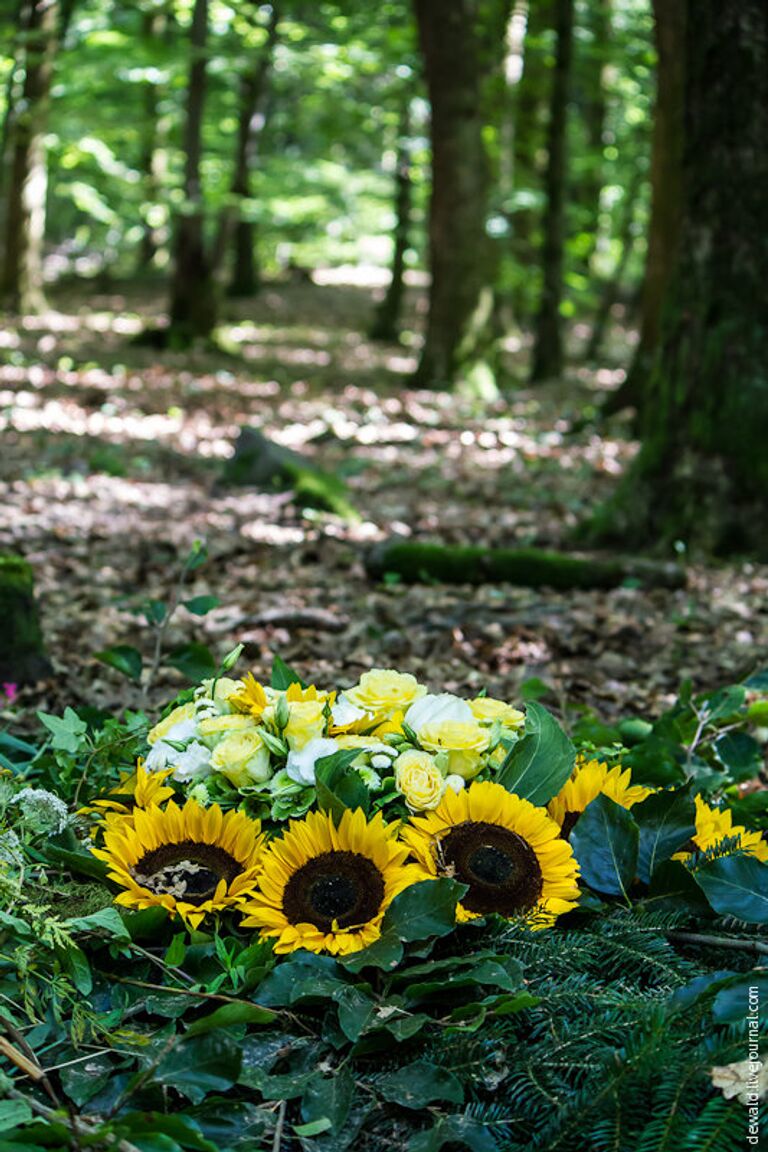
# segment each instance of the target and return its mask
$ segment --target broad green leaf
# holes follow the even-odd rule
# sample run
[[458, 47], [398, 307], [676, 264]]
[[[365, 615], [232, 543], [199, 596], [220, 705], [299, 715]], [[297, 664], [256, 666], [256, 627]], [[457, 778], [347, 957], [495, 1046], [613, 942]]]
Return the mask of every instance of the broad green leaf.
[[338, 1006], [338, 1016], [340, 1027], [349, 1040], [353, 1042], [357, 1041], [372, 1019], [376, 1006], [372, 998], [359, 988], [352, 986], [345, 986], [336, 990], [333, 997]]
[[294, 1133], [301, 1137], [312, 1137], [323, 1133], [332, 1130], [334, 1126], [330, 1118], [324, 1116], [317, 1120], [302, 1124], [293, 1126]]
[[417, 1060], [380, 1078], [377, 1083], [377, 1089], [384, 1099], [410, 1109], [419, 1110], [436, 1101], [446, 1101], [457, 1104], [464, 1103], [464, 1090], [461, 1082], [456, 1075], [447, 1069], [424, 1060]]
[[168, 658], [167, 662], [193, 682], [197, 682], [215, 675], [217, 666], [213, 656], [208, 647], [199, 643], [191, 643], [175, 649]]
[[605, 795], [600, 795], [588, 805], [577, 821], [570, 838], [584, 881], [596, 891], [609, 895], [625, 895], [636, 873], [638, 855], [639, 831], [631, 813]]
[[759, 860], [755, 857], [743, 854], [733, 854], [705, 862], [693, 872], [694, 878], [705, 894], [712, 908], [721, 915], [730, 915], [749, 923], [768, 924], [768, 864]]
[[338, 823], [345, 811], [360, 808], [367, 814], [370, 802], [370, 793], [360, 775], [350, 764], [359, 757], [360, 749], [344, 749], [318, 760], [315, 769], [316, 789], [318, 808], [330, 813]]
[[83, 739], [87, 731], [87, 725], [71, 707], [66, 707], [63, 717], [37, 712], [37, 717], [52, 734], [52, 746], [55, 750], [59, 750], [73, 754], [77, 753], [83, 745]]
[[575, 760], [575, 748], [549, 711], [535, 701], [531, 701], [526, 707], [525, 734], [510, 751], [496, 777], [497, 782], [501, 784], [509, 791], [537, 805], [544, 805], [561, 789], [571, 774]]
[[208, 1015], [193, 1022], [186, 1031], [185, 1036], [189, 1037], [201, 1035], [211, 1031], [241, 1024], [264, 1025], [272, 1023], [278, 1017], [276, 1012], [255, 1004], [243, 1003], [223, 1004]]
[[298, 684], [302, 687], [306, 686], [299, 676], [283, 661], [279, 655], [274, 655], [271, 677], [271, 687], [278, 690], [286, 690], [293, 684]]
[[396, 969], [403, 956], [403, 944], [395, 931], [389, 931], [381, 936], [365, 949], [338, 960], [346, 970], [356, 973], [367, 967], [379, 968], [391, 971]]
[[33, 1114], [26, 1102], [14, 1100], [0, 1101], [0, 1131], [6, 1131], [30, 1122], [33, 1118]]
[[83, 917], [78, 917], [67, 920], [66, 923], [69, 930], [74, 933], [106, 933], [110, 938], [122, 941], [130, 941], [130, 935], [121, 916], [116, 907], [109, 906]]
[[182, 601], [183, 606], [191, 613], [197, 616], [204, 616], [221, 604], [220, 599], [213, 595], [200, 595], [186, 600]]
[[326, 1119], [329, 1123], [323, 1130], [339, 1132], [348, 1117], [355, 1089], [354, 1075], [345, 1067], [327, 1076], [316, 1074], [309, 1082], [302, 1097], [301, 1110], [302, 1120], [308, 1125], [317, 1124]]
[[455, 928], [456, 905], [467, 890], [466, 886], [449, 879], [438, 879], [419, 882], [407, 888], [396, 896], [385, 915], [382, 927], [382, 933], [392, 932], [405, 942], [421, 940], [431, 936], [444, 936]]
[[714, 751], [717, 758], [726, 770], [734, 783], [741, 783], [757, 777], [763, 766], [763, 751], [761, 745], [748, 732], [732, 731], [723, 734], [714, 743]]
[[407, 1152], [439, 1152], [446, 1147], [468, 1149], [472, 1152], [498, 1152], [499, 1146], [488, 1127], [466, 1115], [438, 1116], [433, 1127], [426, 1131], [418, 1132], [412, 1136], [407, 1146]]
[[258, 989], [259, 1003], [269, 1007], [287, 1007], [305, 999], [322, 999], [331, 997], [340, 986], [346, 986], [343, 971], [332, 957], [300, 952], [285, 960], [269, 973]]
[[633, 806], [632, 815], [639, 828], [639, 845], [637, 865], [637, 873], [640, 880], [647, 884], [658, 865], [668, 859], [685, 845], [695, 833], [695, 807], [691, 784], [677, 791], [653, 793], [642, 802]]
[[223, 1033], [184, 1038], [162, 1058], [152, 1073], [152, 1081], [166, 1085], [185, 1096], [194, 1103], [199, 1103], [211, 1091], [227, 1091], [238, 1079], [241, 1059], [237, 1044]]

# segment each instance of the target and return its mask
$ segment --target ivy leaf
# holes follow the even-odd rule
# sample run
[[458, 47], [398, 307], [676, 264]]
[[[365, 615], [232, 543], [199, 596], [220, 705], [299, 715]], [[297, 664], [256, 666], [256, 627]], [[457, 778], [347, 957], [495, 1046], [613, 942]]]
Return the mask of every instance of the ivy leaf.
[[194, 1103], [200, 1103], [210, 1091], [227, 1091], [238, 1080], [241, 1058], [238, 1045], [225, 1035], [218, 1033], [184, 1038], [162, 1058], [155, 1068], [151, 1079], [156, 1083], [163, 1084], [184, 1095]]
[[761, 745], [747, 733], [738, 731], [726, 732], [716, 740], [713, 746], [716, 757], [726, 770], [734, 783], [741, 783], [757, 776], [763, 765], [763, 755]]
[[467, 890], [467, 886], [446, 878], [419, 882], [410, 886], [396, 896], [385, 915], [382, 926], [382, 933], [392, 932], [404, 942], [421, 940], [431, 936], [444, 936], [455, 928], [456, 905]]
[[582, 877], [591, 888], [603, 894], [625, 896], [635, 875], [638, 857], [639, 831], [631, 813], [605, 795], [600, 795], [585, 808], [571, 834], [570, 840], [581, 869]]
[[[355, 1080], [349, 1069], [345, 1067], [329, 1076], [315, 1075], [309, 1082], [302, 1097], [301, 1108], [302, 1118], [306, 1125], [317, 1125], [327, 1121], [323, 1128], [315, 1128], [315, 1131], [326, 1131], [338, 1132], [343, 1126], [349, 1114], [355, 1089]], [[305, 1135], [311, 1134], [305, 1131]]]
[[721, 915], [730, 915], [749, 923], [768, 924], [768, 864], [759, 860], [755, 857], [743, 854], [733, 854], [705, 862], [693, 872], [694, 878], [705, 894], [712, 908]]
[[695, 805], [692, 793], [691, 784], [672, 792], [660, 792], [650, 795], [642, 802], [633, 806], [632, 816], [639, 828], [639, 845], [637, 865], [637, 873], [640, 880], [648, 884], [657, 866], [668, 859], [685, 845], [695, 833]]
[[418, 1060], [382, 1077], [377, 1084], [378, 1091], [386, 1100], [416, 1111], [435, 1101], [448, 1101], [452, 1103], [461, 1104], [464, 1100], [464, 1090], [461, 1082], [456, 1075], [445, 1068], [422, 1060]]
[[538, 806], [546, 804], [563, 786], [571, 774], [575, 760], [576, 753], [573, 745], [549, 711], [534, 700], [526, 705], [525, 735], [513, 746], [502, 765], [495, 780], [508, 790]]
[[271, 677], [271, 687], [277, 690], [286, 690], [293, 684], [298, 684], [303, 688], [307, 686], [301, 679], [282, 659], [278, 654], [274, 656]]
[[127, 645], [117, 645], [100, 651], [95, 654], [95, 658], [102, 663], [115, 669], [129, 679], [138, 682], [141, 677], [143, 665], [142, 655], [137, 648]]
[[183, 606], [191, 613], [197, 616], [204, 616], [221, 604], [221, 600], [217, 597], [213, 595], [199, 595], [186, 600], [182, 601]]
[[37, 717], [52, 734], [52, 747], [57, 750], [75, 754], [79, 751], [83, 743], [83, 739], [87, 731], [87, 725], [71, 707], [67, 707], [62, 717], [37, 711]]

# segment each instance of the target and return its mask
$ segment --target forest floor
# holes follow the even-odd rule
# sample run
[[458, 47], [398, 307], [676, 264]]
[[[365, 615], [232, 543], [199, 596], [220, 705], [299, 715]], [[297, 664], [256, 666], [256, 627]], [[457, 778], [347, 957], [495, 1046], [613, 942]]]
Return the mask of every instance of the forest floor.
[[[758, 666], [768, 638], [768, 567], [689, 565], [688, 588], [561, 593], [504, 586], [465, 587], [373, 585], [364, 574], [364, 549], [394, 531], [456, 543], [563, 545], [573, 526], [611, 493], [636, 449], [621, 418], [601, 427], [583, 421], [621, 377], [615, 369], [575, 370], [553, 385], [517, 388], [490, 402], [413, 388], [408, 378], [416, 363], [413, 346], [373, 345], [364, 335], [373, 308], [370, 289], [348, 285], [269, 285], [255, 301], [229, 306], [223, 335], [232, 352], [159, 352], [130, 342], [163, 308], [158, 290], [133, 287], [96, 295], [79, 286], [54, 293], [50, 312], [0, 334], [0, 544], [21, 548], [35, 567], [44, 628], [56, 676], [21, 693], [20, 705], [52, 711], [87, 705], [116, 712], [141, 704], [139, 690], [93, 657], [97, 651], [116, 642], [150, 650], [151, 640], [138, 608], [146, 598], [167, 599], [193, 541], [205, 540], [211, 559], [194, 573], [186, 595], [212, 593], [222, 604], [202, 620], [180, 609], [168, 633], [170, 645], [200, 640], [220, 656], [241, 640], [254, 673], [266, 674], [274, 651], [320, 686], [351, 683], [371, 665], [409, 669], [437, 690], [479, 689], [516, 701], [522, 682], [536, 677], [551, 685], [554, 703], [593, 708], [608, 719], [620, 713], [655, 716], [672, 700], [683, 678], [702, 689], [733, 681]], [[248, 423], [345, 478], [362, 519], [357, 524], [297, 506], [291, 494], [214, 488], [241, 424]], [[171, 669], [162, 672], [151, 693], [151, 708], [170, 698], [184, 681]], [[525, 350], [510, 342], [510, 369], [522, 377]]]

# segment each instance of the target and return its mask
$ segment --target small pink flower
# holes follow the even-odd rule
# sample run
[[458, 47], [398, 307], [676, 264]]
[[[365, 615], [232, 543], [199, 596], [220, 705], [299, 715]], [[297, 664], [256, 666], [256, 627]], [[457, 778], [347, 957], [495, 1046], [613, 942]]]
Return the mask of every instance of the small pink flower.
[[0, 688], [7, 699], [8, 704], [13, 704], [18, 694], [18, 687], [16, 683], [5, 682], [0, 685]]

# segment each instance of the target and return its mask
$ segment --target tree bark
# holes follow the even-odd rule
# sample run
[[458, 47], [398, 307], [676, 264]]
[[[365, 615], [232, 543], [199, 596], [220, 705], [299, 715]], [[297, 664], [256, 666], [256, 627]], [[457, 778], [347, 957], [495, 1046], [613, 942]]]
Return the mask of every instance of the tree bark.
[[196, 339], [209, 337], [216, 325], [217, 305], [216, 289], [204, 233], [204, 208], [200, 172], [202, 152], [202, 134], [206, 88], [207, 42], [208, 32], [208, 0], [195, 0], [190, 35], [191, 56], [183, 146], [185, 158], [184, 185], [185, 205], [177, 220], [174, 248], [174, 267], [171, 288], [169, 343], [182, 346]]
[[44, 142], [55, 56], [59, 44], [61, 11], [58, 0], [28, 0], [21, 8], [24, 78], [20, 101], [8, 122], [9, 171], [4, 214], [4, 247], [0, 283], [0, 304], [17, 314], [38, 312], [45, 307], [43, 288], [43, 250], [47, 189], [47, 169]]
[[432, 182], [429, 228], [429, 256], [431, 279], [426, 337], [415, 380], [428, 387], [449, 387], [463, 379], [493, 379], [493, 287], [495, 275], [495, 253], [485, 227], [490, 183], [490, 163], [483, 136], [485, 121], [485, 83], [490, 73], [500, 66], [503, 54], [503, 35], [509, 4], [499, 0], [449, 0], [441, 5], [432, 0], [414, 0], [419, 36], [431, 108]]
[[640, 411], [660, 338], [662, 306], [675, 264], [680, 237], [684, 135], [686, 14], [687, 0], [653, 0], [657, 53], [657, 92], [651, 149], [651, 212], [641, 305], [640, 338], [627, 379], [609, 405], [611, 412], [630, 406]]
[[410, 92], [404, 95], [398, 134], [395, 174], [395, 194], [394, 198], [395, 220], [393, 235], [393, 250], [390, 280], [385, 295], [378, 306], [370, 332], [371, 339], [383, 341], [395, 341], [399, 338], [400, 320], [404, 290], [405, 257], [409, 244], [411, 221], [412, 187], [410, 168]]
[[[145, 218], [137, 263], [137, 271], [142, 274], [161, 262], [159, 258], [167, 241], [164, 228], [159, 228], [152, 218], [152, 210], [159, 201], [162, 184], [166, 169], [166, 160], [159, 114], [161, 91], [156, 83], [148, 79], [143, 86], [143, 117], [139, 166], [143, 177]], [[169, 20], [168, 10], [157, 9], [143, 13], [142, 20], [142, 35], [147, 45], [151, 45], [167, 33]]]
[[698, 0], [688, 5], [685, 42], [683, 171], [677, 260], [665, 292], [661, 341], [644, 402], [641, 451], [609, 514], [608, 529], [626, 539], [670, 543], [678, 540], [691, 547], [724, 554], [741, 550], [768, 556], [765, 530], [768, 484], [768, 310], [764, 286], [768, 280], [768, 233], [765, 197], [768, 173], [768, 10], [762, 0]]
[[530, 380], [537, 381], [558, 376], [563, 369], [563, 338], [560, 312], [563, 290], [564, 216], [566, 173], [566, 141], [567, 111], [571, 81], [574, 14], [574, 0], [557, 0], [555, 11], [557, 38], [555, 65], [551, 98], [548, 138], [548, 160], [545, 180], [546, 202], [542, 256], [543, 285], [540, 305], [537, 318]]

